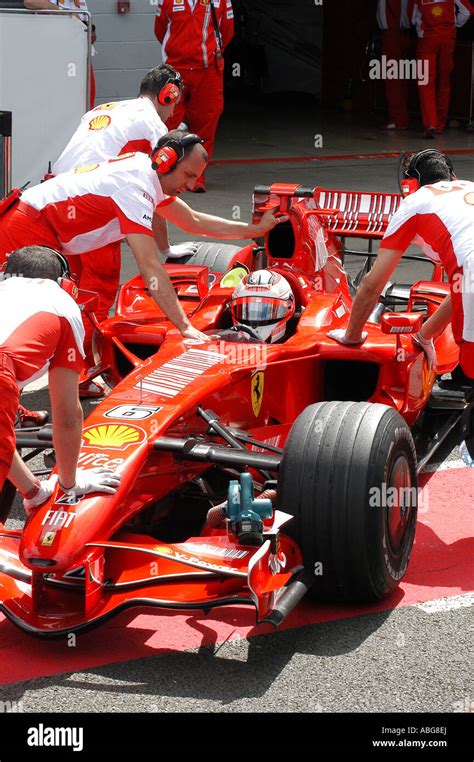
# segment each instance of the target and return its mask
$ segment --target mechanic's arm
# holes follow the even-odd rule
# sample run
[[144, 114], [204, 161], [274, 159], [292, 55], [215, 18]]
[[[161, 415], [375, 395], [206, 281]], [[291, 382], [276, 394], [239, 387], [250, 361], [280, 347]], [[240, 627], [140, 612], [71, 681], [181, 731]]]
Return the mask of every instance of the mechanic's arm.
[[419, 333], [419, 336], [424, 340], [429, 341], [438, 337], [445, 329], [451, 320], [452, 316], [452, 303], [451, 296], [448, 295], [431, 317], [427, 319]]
[[[58, 368], [49, 370], [49, 386], [54, 424], [53, 433], [53, 440], [56, 456], [60, 484], [66, 487], [74, 486], [76, 482], [76, 472], [78, 457], [82, 439], [82, 426], [83, 416], [78, 394], [78, 373], [69, 369]], [[40, 482], [29, 469], [16, 451], [8, 477], [23, 497], [41, 485], [41, 491], [30, 503], [30, 507], [35, 507], [45, 501], [53, 491], [54, 483]], [[28, 507], [28, 499], [24, 504]]]
[[199, 242], [187, 242], [179, 244], [171, 245], [169, 239], [168, 227], [165, 218], [154, 212], [152, 227], [155, 240], [162, 255], [166, 258], [177, 258], [194, 254], [199, 246]]
[[208, 337], [193, 328], [181, 305], [169, 278], [158, 258], [156, 244], [153, 238], [147, 235], [134, 233], [126, 236], [144, 281], [152, 297], [168, 318], [178, 329], [183, 335], [189, 338], [199, 338], [208, 341]]
[[167, 222], [161, 215], [154, 213], [152, 226], [154, 238], [158, 247], [162, 253], [166, 255], [166, 252], [170, 249], [170, 245]]
[[278, 224], [287, 220], [287, 216], [277, 217], [270, 211], [266, 212], [257, 225], [233, 221], [196, 211], [179, 198], [175, 201], [157, 209], [156, 212], [170, 222], [189, 233], [196, 235], [213, 237], [221, 239], [250, 239], [262, 236]]
[[404, 252], [402, 251], [380, 248], [374, 266], [363, 279], [353, 302], [349, 323], [345, 335], [346, 340], [350, 342], [357, 342], [362, 340], [362, 330], [368, 318], [375, 306], [385, 285], [396, 268]]
[[52, 410], [53, 432], [53, 443], [56, 455], [56, 461], [60, 485], [66, 489], [74, 487], [76, 482], [76, 473], [78, 460], [82, 439], [83, 412], [79, 401], [78, 384], [79, 375], [77, 371], [67, 368], [56, 367], [49, 371], [49, 387]]

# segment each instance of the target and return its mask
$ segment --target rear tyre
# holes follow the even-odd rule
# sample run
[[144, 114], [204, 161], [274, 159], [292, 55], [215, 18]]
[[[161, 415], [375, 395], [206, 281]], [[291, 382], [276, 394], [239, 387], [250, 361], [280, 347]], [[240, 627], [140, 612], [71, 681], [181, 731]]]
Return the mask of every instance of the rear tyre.
[[235, 245], [212, 242], [204, 242], [199, 244], [198, 248], [195, 254], [176, 258], [167, 258], [166, 264], [187, 264], [191, 266], [208, 266], [209, 272], [218, 273], [225, 273], [229, 268], [232, 259], [242, 248]]
[[347, 402], [322, 402], [310, 406], [301, 413], [291, 430], [284, 449], [278, 488], [278, 503], [281, 509], [295, 516], [284, 531], [297, 542], [302, 550], [306, 572], [315, 578], [311, 594], [325, 600], [368, 601], [381, 600], [397, 586], [407, 570], [415, 534], [417, 510], [417, 459], [412, 435], [403, 418], [392, 408], [379, 404]]

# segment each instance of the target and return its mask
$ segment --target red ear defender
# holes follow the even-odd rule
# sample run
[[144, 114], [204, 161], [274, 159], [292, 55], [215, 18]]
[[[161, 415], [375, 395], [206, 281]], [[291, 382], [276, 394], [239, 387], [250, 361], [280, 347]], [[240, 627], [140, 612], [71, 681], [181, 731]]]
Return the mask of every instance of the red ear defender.
[[66, 277], [62, 277], [57, 280], [62, 289], [67, 293], [77, 302], [79, 294], [78, 288], [74, 281]]
[[172, 83], [167, 83], [160, 92], [158, 96], [158, 100], [160, 104], [164, 106], [169, 105], [175, 103], [179, 99], [181, 92], [180, 88], [176, 84]]
[[404, 198], [416, 192], [420, 187], [419, 182], [416, 178], [406, 177], [401, 181], [401, 188], [402, 194]]
[[152, 155], [152, 168], [156, 170], [160, 174], [167, 174], [175, 166], [179, 159], [177, 152], [170, 146], [165, 146], [157, 149]]

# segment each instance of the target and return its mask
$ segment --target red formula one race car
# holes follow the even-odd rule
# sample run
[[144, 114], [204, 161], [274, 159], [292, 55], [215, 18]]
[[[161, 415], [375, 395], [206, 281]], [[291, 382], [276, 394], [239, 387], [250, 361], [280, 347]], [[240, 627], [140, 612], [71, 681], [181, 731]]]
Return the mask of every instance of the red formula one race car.
[[[12, 621], [31, 633], [52, 637], [94, 625], [126, 607], [142, 604], [185, 611], [242, 603], [255, 607], [258, 622], [280, 623], [308, 590], [318, 598], [375, 602], [392, 591], [405, 574], [414, 540], [417, 516], [417, 473], [461, 415], [465, 402], [462, 392], [444, 392], [435, 385], [437, 375], [456, 369], [458, 351], [449, 328], [437, 341], [438, 373], [428, 370], [425, 357], [410, 338], [449, 292], [438, 267], [432, 278], [409, 287], [389, 286], [367, 324], [368, 340], [360, 347], [341, 346], [327, 336], [330, 330], [346, 325], [355, 287], [342, 267], [346, 238], [357, 236], [370, 240], [365, 269], [370, 267], [372, 241], [381, 237], [401, 197], [280, 185], [255, 189], [254, 217], [277, 205], [290, 219], [276, 227], [261, 246], [238, 251], [232, 248], [208, 249], [209, 268], [198, 260], [168, 266], [169, 274], [196, 328], [209, 332], [209, 341], [197, 344], [182, 338], [157, 309], [138, 276], [122, 287], [116, 316], [99, 326], [96, 344], [97, 369], [113, 389], [85, 421], [79, 466], [86, 469], [107, 465], [121, 473], [121, 485], [116, 495], [77, 497], [59, 490], [27, 519], [24, 529], [0, 531], [0, 608]], [[273, 344], [233, 341], [229, 303], [244, 269], [266, 268], [284, 276], [291, 285], [297, 307], [283, 339]], [[17, 433], [18, 448], [50, 449], [51, 429]], [[6, 521], [10, 504], [6, 490], [3, 500], [1, 521]], [[52, 466], [55, 454], [50, 450], [44, 458]]]

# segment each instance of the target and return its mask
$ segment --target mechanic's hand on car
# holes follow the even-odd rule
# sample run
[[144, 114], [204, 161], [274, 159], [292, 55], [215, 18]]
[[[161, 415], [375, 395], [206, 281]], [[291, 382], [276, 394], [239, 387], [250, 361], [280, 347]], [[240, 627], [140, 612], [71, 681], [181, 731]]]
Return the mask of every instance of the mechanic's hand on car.
[[276, 216], [273, 211], [269, 210], [264, 213], [260, 221], [257, 225], [258, 231], [257, 236], [263, 235], [267, 233], [271, 230], [277, 225], [284, 222], [288, 221], [289, 217], [286, 215]]
[[114, 471], [106, 467], [100, 467], [92, 469], [86, 470], [80, 468], [76, 470], [76, 481], [73, 487], [66, 490], [60, 485], [63, 490], [67, 492], [71, 492], [78, 496], [82, 496], [93, 492], [97, 492], [109, 494], [114, 494], [120, 485], [121, 477]]
[[27, 513], [47, 501], [51, 496], [58, 480], [58, 475], [54, 474], [46, 480], [40, 482], [39, 490], [35, 497], [28, 499], [24, 499], [23, 505], [25, 510]]
[[192, 339], [198, 342], [204, 342], [204, 341], [208, 342], [211, 338], [209, 336], [195, 328], [190, 324], [186, 328], [181, 331], [183, 338], [188, 339]]
[[184, 242], [184, 243], [173, 245], [166, 249], [162, 249], [161, 252], [164, 257], [173, 259], [174, 258], [178, 258], [195, 254], [200, 244], [199, 242]]
[[328, 332], [327, 336], [333, 339], [339, 343], [345, 345], [359, 345], [363, 343], [366, 339], [368, 335], [367, 331], [362, 333], [360, 339], [356, 340], [357, 341], [346, 339], [346, 329], [336, 329]]
[[437, 363], [437, 356], [435, 347], [432, 339], [425, 339], [420, 332], [412, 336], [413, 343], [422, 349], [426, 356], [428, 368], [435, 371]]

